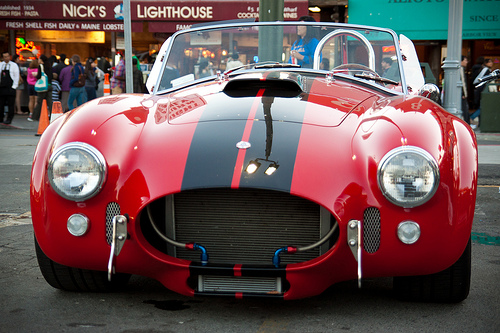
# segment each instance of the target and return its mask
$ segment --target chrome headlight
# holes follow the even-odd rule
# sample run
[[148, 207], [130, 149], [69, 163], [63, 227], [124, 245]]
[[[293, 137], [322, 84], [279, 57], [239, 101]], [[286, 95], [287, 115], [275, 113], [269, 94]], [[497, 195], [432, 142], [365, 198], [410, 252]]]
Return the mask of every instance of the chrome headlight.
[[79, 142], [74, 142], [63, 145], [54, 152], [49, 160], [48, 173], [49, 180], [52, 187], [59, 195], [69, 200], [80, 202], [88, 199], [96, 195], [100, 190], [105, 180], [107, 171], [105, 159], [101, 153], [93, 147], [85, 143]]
[[427, 152], [421, 148], [410, 146], [404, 146], [392, 150], [384, 156], [379, 165], [378, 172], [378, 185], [385, 197], [394, 204], [404, 207], [413, 207], [421, 205], [430, 199], [436, 191], [439, 183], [439, 172], [438, 165], [434, 158]]

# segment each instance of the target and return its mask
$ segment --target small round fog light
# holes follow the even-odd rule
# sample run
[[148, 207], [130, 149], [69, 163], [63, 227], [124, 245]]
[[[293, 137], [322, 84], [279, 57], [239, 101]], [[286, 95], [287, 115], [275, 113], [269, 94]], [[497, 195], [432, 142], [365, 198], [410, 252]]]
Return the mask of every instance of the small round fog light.
[[87, 231], [89, 226], [89, 220], [85, 215], [79, 214], [74, 214], [68, 218], [67, 224], [67, 228], [70, 233], [75, 236], [80, 236], [84, 235]]
[[419, 225], [415, 222], [411, 221], [404, 221], [399, 224], [397, 230], [398, 237], [403, 243], [408, 244], [413, 244], [419, 239], [420, 235], [421, 234]]

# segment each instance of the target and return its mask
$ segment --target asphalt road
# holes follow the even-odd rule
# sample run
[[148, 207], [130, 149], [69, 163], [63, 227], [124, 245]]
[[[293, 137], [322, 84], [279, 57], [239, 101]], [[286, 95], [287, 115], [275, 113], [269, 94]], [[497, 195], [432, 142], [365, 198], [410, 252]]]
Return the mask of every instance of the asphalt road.
[[39, 271], [35, 255], [29, 207], [29, 178], [32, 156], [38, 139], [28, 130], [0, 129], [0, 332], [262, 332], [487, 332], [500, 332], [500, 286], [500, 165], [494, 161], [500, 154], [500, 135], [480, 139], [480, 160], [478, 196], [473, 231], [472, 282], [469, 298], [459, 304], [437, 304], [400, 302], [392, 297], [391, 280], [387, 278], [364, 281], [364, 288], [358, 291], [356, 281], [337, 284], [318, 297], [288, 302], [263, 300], [238, 300], [223, 298], [188, 298], [171, 292], [154, 280], [133, 276], [126, 291], [118, 293], [69, 293], [54, 289], [47, 284]]

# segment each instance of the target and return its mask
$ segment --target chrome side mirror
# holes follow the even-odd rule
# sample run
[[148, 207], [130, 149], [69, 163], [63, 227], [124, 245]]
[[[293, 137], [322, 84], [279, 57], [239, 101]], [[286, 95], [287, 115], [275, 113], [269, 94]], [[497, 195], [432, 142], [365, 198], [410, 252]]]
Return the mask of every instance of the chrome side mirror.
[[425, 84], [419, 89], [418, 94], [420, 96], [426, 97], [439, 104], [441, 104], [440, 91], [438, 87], [434, 84], [428, 83], [426, 84]]

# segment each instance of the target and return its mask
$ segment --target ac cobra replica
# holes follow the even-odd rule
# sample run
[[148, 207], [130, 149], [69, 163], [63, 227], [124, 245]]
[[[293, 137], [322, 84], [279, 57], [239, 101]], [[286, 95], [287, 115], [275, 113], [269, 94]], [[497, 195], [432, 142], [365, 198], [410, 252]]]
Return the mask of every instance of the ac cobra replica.
[[[127, 94], [106, 96], [91, 101], [55, 120], [41, 137], [34, 158], [31, 182], [31, 206], [37, 256], [43, 277], [54, 288], [75, 291], [106, 291], [124, 287], [131, 274], [146, 276], [160, 281], [166, 288], [184, 295], [220, 295], [240, 298], [256, 296], [295, 299], [318, 295], [335, 283], [356, 279], [361, 287], [365, 278], [393, 277], [395, 293], [403, 300], [458, 302], [468, 297], [470, 282], [470, 239], [477, 188], [477, 147], [474, 134], [467, 125], [431, 99], [440, 96], [433, 86], [425, 85], [414, 47], [405, 36], [398, 37], [392, 30], [353, 25], [294, 22], [232, 22], [196, 27], [175, 33], [163, 44], [146, 84], [151, 94]], [[229, 57], [237, 52], [241, 65], [229, 69]], [[295, 40], [315, 45], [292, 50]], [[391, 58], [392, 66], [384, 71], [381, 60]]]

